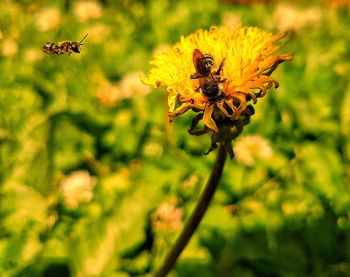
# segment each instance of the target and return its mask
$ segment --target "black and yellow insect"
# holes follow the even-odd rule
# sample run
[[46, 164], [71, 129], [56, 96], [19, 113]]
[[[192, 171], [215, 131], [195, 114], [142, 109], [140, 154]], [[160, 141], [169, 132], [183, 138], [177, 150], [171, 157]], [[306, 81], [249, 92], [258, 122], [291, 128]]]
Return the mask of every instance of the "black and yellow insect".
[[207, 97], [210, 102], [214, 102], [225, 97], [219, 85], [221, 83], [225, 82], [226, 80], [219, 77], [224, 65], [225, 59], [222, 60], [220, 64], [218, 69], [214, 72], [211, 71], [214, 65], [214, 57], [209, 54], [204, 54], [198, 49], [194, 49], [193, 54], [193, 63], [195, 67], [196, 71], [194, 74], [191, 74], [190, 79], [199, 79], [199, 86], [196, 91], [202, 90], [200, 91]]
[[57, 43], [57, 44], [53, 42], [47, 42], [47, 43], [43, 45], [43, 49], [44, 53], [51, 55], [57, 54], [56, 55], [66, 54], [71, 55], [72, 52], [79, 53], [80, 53], [80, 46], [84, 44], [81, 44], [88, 35], [87, 33], [80, 42], [65, 41]]

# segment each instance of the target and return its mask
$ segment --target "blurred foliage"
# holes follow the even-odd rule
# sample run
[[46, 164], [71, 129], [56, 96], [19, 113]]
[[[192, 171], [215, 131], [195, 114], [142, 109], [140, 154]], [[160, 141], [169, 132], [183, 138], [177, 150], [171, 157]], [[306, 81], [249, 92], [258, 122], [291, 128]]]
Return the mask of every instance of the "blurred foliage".
[[[280, 1], [240, 1], [170, 1], [102, 0], [98, 2], [5, 0], [0, 2], [0, 266], [0, 276], [141, 276], [149, 274], [163, 259], [197, 201], [201, 189], [211, 169], [214, 154], [203, 155], [210, 145], [210, 137], [190, 137], [187, 131], [192, 115], [188, 114], [169, 125], [166, 116], [166, 94], [164, 90], [150, 91], [140, 83], [137, 76], [149, 68], [148, 62], [154, 52], [167, 47], [195, 30], [221, 24], [233, 25], [240, 21], [245, 25], [254, 25], [273, 32], [288, 30], [290, 34], [285, 50], [295, 53], [294, 61], [281, 66], [275, 74], [281, 88], [259, 101], [252, 122], [244, 131], [237, 146], [244, 151], [243, 159], [227, 161], [223, 178], [214, 200], [198, 231], [181, 257], [173, 274], [179, 276], [350, 276], [350, 88], [349, 77], [350, 12], [346, 1], [296, 1], [294, 6]], [[40, 49], [46, 41], [79, 40], [88, 32], [81, 53], [68, 56], [47, 56]], [[251, 133], [264, 139], [269, 155], [258, 155], [260, 140], [248, 140]]]

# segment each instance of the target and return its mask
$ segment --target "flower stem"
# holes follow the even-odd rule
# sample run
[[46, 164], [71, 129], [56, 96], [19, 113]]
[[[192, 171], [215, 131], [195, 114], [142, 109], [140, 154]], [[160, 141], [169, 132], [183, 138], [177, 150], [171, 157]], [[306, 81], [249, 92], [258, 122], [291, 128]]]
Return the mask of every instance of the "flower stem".
[[209, 179], [192, 214], [183, 229], [182, 232], [175, 243], [159, 269], [154, 276], [157, 277], [161, 277], [166, 276], [175, 264], [179, 256], [187, 244], [198, 226], [204, 215], [215, 192], [218, 184], [221, 178], [222, 173], [226, 158], [226, 151], [224, 146], [220, 144], [216, 161], [214, 165]]

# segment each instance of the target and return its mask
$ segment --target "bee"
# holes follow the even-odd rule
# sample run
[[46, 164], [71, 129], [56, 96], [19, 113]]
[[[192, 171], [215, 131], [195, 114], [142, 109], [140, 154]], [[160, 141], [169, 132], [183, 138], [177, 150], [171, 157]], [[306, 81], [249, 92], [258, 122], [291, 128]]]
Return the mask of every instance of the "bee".
[[222, 60], [220, 64], [218, 69], [214, 72], [211, 71], [214, 66], [214, 57], [209, 54], [204, 54], [198, 49], [194, 49], [193, 54], [193, 63], [195, 67], [196, 71], [195, 73], [190, 75], [190, 79], [199, 79], [199, 86], [196, 91], [202, 90], [200, 91], [207, 97], [210, 102], [214, 102], [225, 97], [221, 88], [220, 87], [220, 83], [226, 82], [226, 79], [221, 79], [219, 76], [222, 70], [224, 65], [225, 59]]
[[62, 42], [57, 43], [57, 44], [52, 42], [48, 42], [44, 45], [43, 46], [43, 52], [50, 55], [56, 54], [59, 55], [67, 53], [69, 55], [71, 55], [72, 52], [79, 53], [80, 53], [80, 46], [83, 45], [82, 43], [88, 35], [89, 34], [86, 34], [83, 39], [79, 42], [64, 41]]

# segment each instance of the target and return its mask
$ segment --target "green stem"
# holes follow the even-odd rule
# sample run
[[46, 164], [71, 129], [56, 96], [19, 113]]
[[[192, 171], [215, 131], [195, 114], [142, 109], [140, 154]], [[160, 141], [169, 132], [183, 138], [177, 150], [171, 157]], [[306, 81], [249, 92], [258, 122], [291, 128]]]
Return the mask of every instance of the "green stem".
[[159, 270], [155, 273], [154, 277], [161, 277], [166, 276], [175, 264], [179, 256], [182, 252], [191, 238], [193, 234], [198, 226], [204, 215], [215, 192], [221, 177], [226, 158], [226, 151], [224, 146], [221, 143], [220, 145], [217, 158], [212, 170], [211, 175], [206, 185], [194, 210], [177, 240], [170, 251]]

